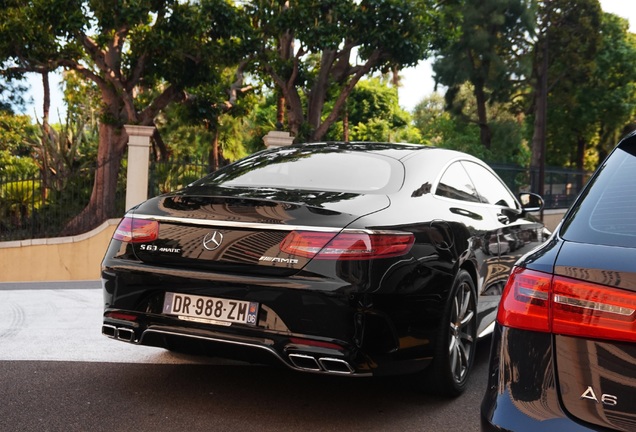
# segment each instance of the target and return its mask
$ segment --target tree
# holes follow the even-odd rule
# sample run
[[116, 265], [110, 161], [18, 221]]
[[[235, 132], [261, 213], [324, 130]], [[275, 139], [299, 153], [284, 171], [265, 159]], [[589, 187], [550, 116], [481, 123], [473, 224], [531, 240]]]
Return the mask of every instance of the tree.
[[[582, 124], [589, 124], [594, 127], [587, 136], [580, 133], [585, 129], [581, 126], [577, 131], [577, 152], [573, 160], [576, 168], [594, 170], [598, 162], [602, 161], [608, 153], [616, 144], [633, 122], [636, 114], [636, 70], [633, 66], [636, 62], [636, 35], [629, 32], [629, 23], [624, 19], [613, 14], [603, 13], [601, 24], [601, 41], [595, 57], [595, 68], [590, 79], [577, 88], [577, 103], [574, 107], [573, 117], [579, 118]], [[595, 152], [594, 163], [589, 163], [583, 157], [591, 150]]]
[[[347, 98], [362, 77], [375, 71], [382, 71], [414, 65], [428, 55], [433, 37], [441, 37], [442, 28], [438, 28], [439, 14], [434, 0], [288, 0], [260, 0], [249, 3], [246, 7], [254, 26], [259, 44], [254, 61], [255, 68], [270, 79], [283, 96], [287, 109], [287, 127], [297, 139], [320, 140], [340, 117]], [[326, 102], [329, 98], [334, 101], [328, 111]]]
[[456, 36], [446, 41], [437, 50], [438, 57], [433, 65], [436, 82], [447, 86], [446, 103], [451, 110], [460, 115], [464, 115], [464, 108], [457, 97], [462, 85], [467, 82], [471, 83], [476, 104], [477, 122], [480, 132], [480, 139], [483, 146], [489, 149], [491, 145], [492, 133], [489, 123], [488, 106], [495, 102], [508, 101], [519, 86], [523, 77], [529, 75], [529, 69], [523, 59], [529, 48], [528, 35], [532, 33], [534, 26], [534, 14], [529, 0], [492, 0], [478, 1], [461, 0], [456, 2], [443, 2], [441, 7], [448, 10], [447, 14], [462, 17], [457, 21]]
[[0, 110], [0, 179], [5, 179], [15, 180], [18, 178], [29, 178], [36, 175], [38, 168], [31, 156], [31, 147], [28, 142], [27, 138], [35, 136], [36, 131], [36, 127], [32, 125], [30, 117], [23, 115], [16, 115], [8, 111]]
[[153, 125], [156, 115], [171, 103], [184, 99], [184, 89], [205, 81], [215, 81], [226, 65], [234, 63], [245, 54], [241, 52], [244, 31], [248, 29], [246, 20], [228, 0], [204, 0], [184, 3], [167, 0], [135, 0], [115, 3], [104, 0], [11, 0], [0, 12], [0, 59], [4, 60], [3, 70], [11, 75], [32, 72], [42, 73], [46, 89], [48, 73], [60, 67], [75, 71], [85, 79], [96, 84], [100, 91], [102, 107], [94, 185], [89, 204], [69, 225], [69, 232], [81, 231], [95, 226], [107, 218], [115, 216], [115, 195], [118, 173], [127, 142], [124, 124]]
[[[253, 84], [245, 85], [242, 77], [245, 61], [236, 67], [227, 67], [217, 82], [208, 82], [186, 89], [187, 96], [183, 103], [171, 108], [160, 121], [163, 125], [160, 129], [171, 135], [165, 139], [179, 147], [170, 150], [183, 152], [199, 161], [207, 159], [211, 170], [216, 170], [227, 161], [232, 161], [247, 155], [244, 130], [240, 126], [241, 119], [249, 115], [258, 101]], [[189, 135], [200, 143], [195, 153], [185, 148], [188, 144], [177, 138]], [[195, 137], [191, 134], [205, 135]]]
[[84, 176], [83, 170], [92, 171], [98, 148], [98, 121], [100, 101], [97, 87], [86, 82], [74, 70], [64, 73], [62, 84], [64, 88], [64, 100], [67, 107], [66, 118], [61, 124], [53, 125], [45, 125], [38, 120], [38, 130], [36, 139], [31, 139], [29, 143], [33, 146], [34, 159], [39, 166], [45, 188], [52, 188], [58, 191], [64, 190], [71, 177]]
[[435, 93], [424, 99], [415, 107], [413, 115], [415, 127], [419, 129], [424, 141], [439, 147], [454, 149], [468, 153], [490, 162], [527, 166], [529, 159], [529, 149], [523, 133], [524, 127], [523, 117], [512, 113], [511, 103], [491, 103], [490, 108], [491, 115], [490, 126], [492, 133], [492, 144], [489, 149], [482, 145], [477, 119], [477, 102], [471, 85], [467, 83], [459, 88], [456, 98], [464, 108], [464, 114], [460, 117], [445, 109], [444, 99], [440, 94]]
[[[543, 172], [546, 156], [548, 129], [548, 118], [555, 113], [571, 112], [571, 108], [575, 102], [576, 89], [590, 79], [595, 67], [594, 61], [600, 40], [600, 24], [601, 10], [598, 0], [547, 0], [538, 2], [538, 24], [533, 53], [533, 66], [531, 104], [534, 121], [531, 167], [540, 175], [534, 181], [534, 190], [541, 192], [543, 187]], [[568, 144], [561, 142], [553, 142], [549, 153], [552, 158]], [[570, 116], [565, 120], [562, 116], [560, 121], [571, 121], [578, 124], [577, 119]]]
[[[421, 139], [416, 129], [411, 126], [411, 115], [400, 107], [397, 89], [386, 82], [386, 78], [375, 78], [361, 80], [351, 93], [347, 100], [343, 120], [335, 123], [326, 135], [326, 139], [331, 140], [370, 141], [397, 141], [420, 142]], [[348, 138], [345, 138], [345, 120], [348, 125]], [[326, 106], [329, 108], [329, 101]]]

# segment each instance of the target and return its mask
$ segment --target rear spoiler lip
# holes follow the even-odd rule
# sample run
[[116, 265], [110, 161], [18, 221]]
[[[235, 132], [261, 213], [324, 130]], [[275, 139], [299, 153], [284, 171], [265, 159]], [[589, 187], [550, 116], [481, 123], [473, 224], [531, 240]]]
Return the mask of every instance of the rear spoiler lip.
[[213, 227], [230, 227], [234, 228], [258, 230], [297, 231], [327, 232], [338, 233], [342, 232], [353, 233], [380, 234], [395, 234], [404, 232], [392, 230], [379, 230], [356, 228], [330, 227], [322, 226], [296, 225], [289, 225], [266, 223], [229, 221], [209, 219], [186, 218], [180, 217], [131, 213], [126, 213], [125, 217], [140, 219], [153, 220], [159, 222], [163, 222], [195, 225]]

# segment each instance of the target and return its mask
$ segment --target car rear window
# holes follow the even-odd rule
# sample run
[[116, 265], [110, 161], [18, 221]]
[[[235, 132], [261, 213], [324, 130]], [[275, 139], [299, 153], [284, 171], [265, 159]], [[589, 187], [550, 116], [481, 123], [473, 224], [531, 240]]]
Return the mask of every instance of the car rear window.
[[218, 185], [228, 187], [263, 187], [327, 191], [342, 191], [362, 193], [387, 193], [399, 189], [403, 179], [403, 166], [394, 159], [376, 154], [356, 151], [313, 151], [300, 148], [290, 148], [273, 152], [263, 152], [247, 158], [216, 172], [194, 184], [197, 185]]
[[594, 177], [577, 204], [564, 224], [562, 235], [566, 240], [604, 245], [636, 248], [636, 158], [633, 144], [630, 148], [626, 145], [616, 149], [599, 170], [598, 174]]

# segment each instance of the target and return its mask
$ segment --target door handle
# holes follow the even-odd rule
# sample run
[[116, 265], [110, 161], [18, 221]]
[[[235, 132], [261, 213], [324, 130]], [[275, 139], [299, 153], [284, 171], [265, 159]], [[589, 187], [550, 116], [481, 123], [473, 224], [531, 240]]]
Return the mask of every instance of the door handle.
[[503, 214], [497, 214], [497, 218], [500, 223], [504, 224], [508, 224], [510, 221], [509, 217]]

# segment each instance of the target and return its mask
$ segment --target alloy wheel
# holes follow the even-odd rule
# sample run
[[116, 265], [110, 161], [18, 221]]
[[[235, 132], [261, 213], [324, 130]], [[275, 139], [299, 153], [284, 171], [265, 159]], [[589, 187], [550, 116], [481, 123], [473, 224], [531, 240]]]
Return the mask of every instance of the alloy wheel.
[[476, 318], [475, 301], [471, 287], [467, 282], [462, 282], [458, 288], [452, 300], [450, 319], [450, 328], [448, 345], [450, 368], [452, 376], [456, 383], [462, 383], [466, 378], [471, 366], [475, 342]]

